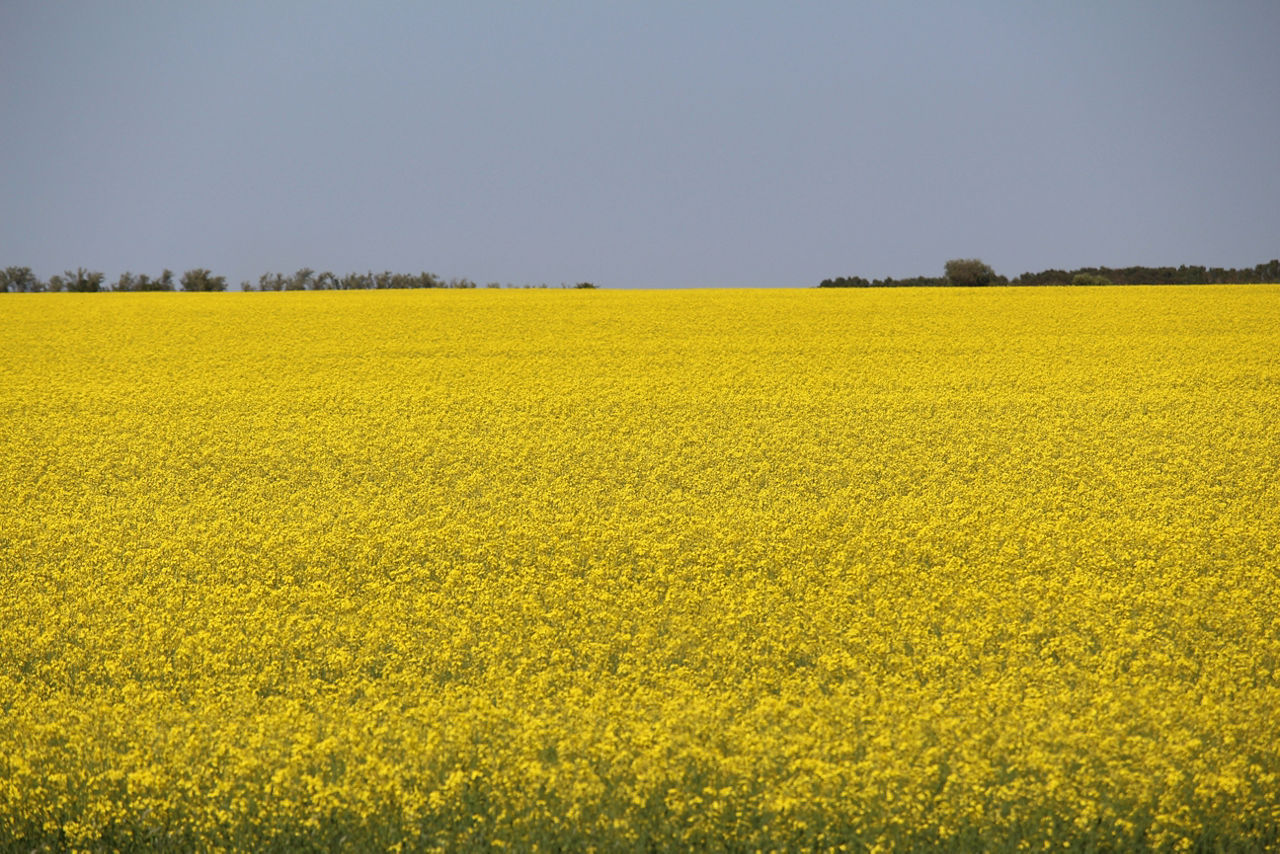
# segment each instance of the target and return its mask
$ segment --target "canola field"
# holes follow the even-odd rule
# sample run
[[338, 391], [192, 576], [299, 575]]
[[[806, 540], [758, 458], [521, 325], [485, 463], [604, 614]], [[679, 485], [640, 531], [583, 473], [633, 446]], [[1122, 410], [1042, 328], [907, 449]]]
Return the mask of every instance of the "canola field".
[[1245, 287], [634, 292], [548, 291], [40, 295], [0, 297], [0, 850], [1258, 851], [1280, 847], [1280, 286]]

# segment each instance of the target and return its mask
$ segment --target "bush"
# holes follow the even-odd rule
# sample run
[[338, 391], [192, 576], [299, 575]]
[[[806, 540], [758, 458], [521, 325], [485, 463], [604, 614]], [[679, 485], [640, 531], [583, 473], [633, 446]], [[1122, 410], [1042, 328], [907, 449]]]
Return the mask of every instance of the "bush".
[[945, 276], [949, 284], [957, 286], [989, 286], [996, 277], [993, 268], [978, 259], [953, 259], [946, 262], [945, 267]]
[[209, 269], [197, 268], [185, 272], [180, 279], [182, 291], [198, 292], [225, 291], [227, 287], [225, 277], [213, 275]]
[[1071, 282], [1072, 286], [1109, 286], [1113, 284], [1111, 280], [1104, 276], [1090, 273], [1078, 273], [1072, 277]]

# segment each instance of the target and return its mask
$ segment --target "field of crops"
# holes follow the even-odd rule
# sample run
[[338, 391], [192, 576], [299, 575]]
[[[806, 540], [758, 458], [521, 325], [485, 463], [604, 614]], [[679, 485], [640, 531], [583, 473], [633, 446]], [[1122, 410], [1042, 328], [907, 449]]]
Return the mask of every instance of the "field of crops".
[[962, 289], [647, 292], [523, 291], [5, 296], [0, 303], [0, 850], [60, 849], [751, 850], [1266, 850], [1280, 839], [1280, 286], [1198, 288]]

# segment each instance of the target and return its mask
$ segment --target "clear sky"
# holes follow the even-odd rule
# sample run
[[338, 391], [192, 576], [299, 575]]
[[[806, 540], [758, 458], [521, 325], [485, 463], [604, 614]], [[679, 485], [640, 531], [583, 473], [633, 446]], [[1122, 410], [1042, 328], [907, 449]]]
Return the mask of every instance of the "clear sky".
[[1021, 0], [826, 2], [556, 2], [375, 2], [3, 0], [0, 4], [0, 266], [31, 266], [42, 279], [78, 265], [116, 275], [207, 267], [235, 284], [265, 272], [394, 270], [517, 284], [594, 282], [604, 287], [811, 286], [827, 276], [939, 276], [948, 257], [980, 257], [1006, 276], [1053, 267], [1189, 264], [1247, 267], [1280, 255], [1280, 3], [1275, 0]]

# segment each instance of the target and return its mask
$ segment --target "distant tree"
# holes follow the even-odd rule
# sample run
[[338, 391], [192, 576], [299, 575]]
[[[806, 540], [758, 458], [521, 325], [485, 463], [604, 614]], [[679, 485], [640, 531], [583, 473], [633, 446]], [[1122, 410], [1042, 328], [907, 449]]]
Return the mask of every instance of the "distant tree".
[[978, 259], [953, 259], [946, 262], [945, 267], [945, 277], [949, 284], [959, 286], [984, 286], [989, 285], [997, 278], [992, 268]]
[[208, 270], [201, 267], [184, 272], [181, 278], [181, 287], [183, 291], [194, 292], [225, 291], [227, 287], [225, 277], [221, 276], [215, 276]]
[[42, 289], [42, 284], [29, 267], [19, 266], [10, 266], [0, 271], [0, 292], [23, 293], [35, 292]]
[[596, 285], [590, 282], [580, 282], [574, 286], [574, 289], [597, 289]]
[[316, 275], [313, 287], [317, 290], [334, 290], [338, 288], [338, 279], [336, 275], [328, 270]]
[[131, 272], [125, 271], [120, 274], [116, 282], [112, 285], [111, 290], [118, 292], [131, 292], [139, 290], [139, 286], [138, 277], [134, 276]]
[[138, 291], [151, 292], [171, 291], [174, 290], [173, 281], [173, 275], [171, 271], [165, 269], [160, 278], [152, 280], [147, 274], [142, 274], [138, 276], [136, 287]]
[[1036, 273], [1026, 272], [1014, 279], [1014, 284], [1026, 286], [1061, 285], [1067, 285], [1070, 281], [1072, 275], [1062, 270], [1051, 269]]
[[315, 272], [313, 269], [304, 267], [295, 272], [291, 278], [286, 283], [285, 290], [294, 291], [298, 291], [311, 289], [313, 285]]
[[89, 271], [84, 268], [78, 268], [73, 272], [68, 270], [63, 273], [63, 281], [65, 290], [78, 293], [97, 292], [102, 290], [102, 284], [105, 278], [103, 272]]
[[[1156, 267], [1134, 266], [1121, 268], [1089, 267], [1066, 270], [1052, 268], [1038, 272], [1023, 272], [1011, 282], [1020, 286], [1064, 286], [1076, 284], [1150, 285], [1267, 283], [1280, 281], [1280, 260], [1273, 260], [1247, 268], [1230, 268], [1190, 265]], [[946, 278], [917, 277], [906, 279], [877, 279], [868, 283], [860, 277], [852, 276], [824, 279], [818, 287], [892, 287], [981, 284], [1010, 284], [1009, 280], [993, 273], [988, 266], [977, 260], [957, 259], [946, 264]]]

